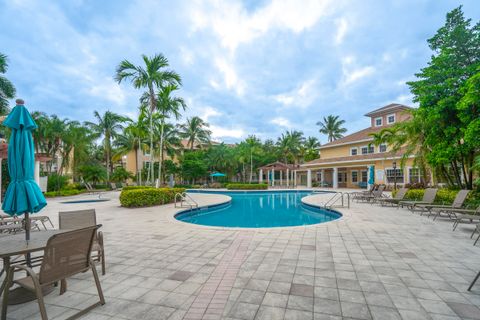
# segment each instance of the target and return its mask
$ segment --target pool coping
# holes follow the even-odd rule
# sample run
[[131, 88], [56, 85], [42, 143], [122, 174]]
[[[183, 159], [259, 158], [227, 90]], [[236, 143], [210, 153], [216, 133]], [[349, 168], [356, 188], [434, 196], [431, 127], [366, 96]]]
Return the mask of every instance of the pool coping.
[[[231, 227], [211, 226], [191, 223], [176, 219], [177, 214], [217, 207], [231, 203], [232, 198], [229, 196], [220, 192], [233, 192], [230, 190], [225, 190], [211, 189], [204, 192], [196, 191], [191, 193], [206, 194], [215, 194], [227, 198], [222, 201], [210, 203], [212, 204], [201, 205], [194, 209], [180, 208], [171, 214], [169, 218], [170, 220], [183, 225], [187, 225], [204, 229], [222, 230], [241, 231], [254, 231], [283, 230], [283, 229], [287, 230], [303, 228], [312, 228], [333, 223], [342, 222], [347, 216], [345, 212], [334, 209], [325, 209], [329, 211], [334, 211], [340, 215], [340, 217], [336, 219], [319, 223], [306, 225], [292, 226], [264, 227]], [[279, 192], [277, 191], [290, 192], [320, 191], [322, 190], [303, 189], [299, 190], [236, 190], [242, 193], [255, 191], [256, 192], [260, 191], [267, 192]], [[302, 205], [306, 205], [312, 207], [325, 210], [323, 207], [310, 203], [305, 202], [304, 199], [308, 197], [314, 197], [315, 193], [301, 198]], [[326, 193], [332, 193], [332, 191], [326, 191]]]

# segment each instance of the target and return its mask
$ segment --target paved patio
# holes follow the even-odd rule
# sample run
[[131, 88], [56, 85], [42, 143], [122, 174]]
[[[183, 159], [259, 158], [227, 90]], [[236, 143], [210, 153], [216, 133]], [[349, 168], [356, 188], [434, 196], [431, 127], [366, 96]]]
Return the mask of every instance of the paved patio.
[[[455, 233], [451, 231], [452, 222], [436, 221], [415, 215], [407, 211], [355, 203], [350, 209], [340, 209], [346, 215], [338, 221], [305, 227], [241, 230], [202, 227], [179, 222], [172, 218], [175, 210], [172, 205], [139, 209], [127, 209], [119, 207], [118, 192], [104, 195], [112, 200], [107, 202], [75, 204], [61, 204], [67, 199], [53, 199], [43, 212], [51, 216], [56, 224], [58, 211], [95, 208], [105, 236], [107, 264], [107, 274], [100, 277], [107, 303], [103, 306], [95, 309], [81, 319], [246, 319], [480, 319], [480, 283], [469, 293], [466, 289], [480, 267], [480, 245], [475, 247], [469, 237], [472, 227], [461, 225]], [[97, 299], [91, 273], [86, 273], [68, 282], [68, 292], [60, 297], [56, 291], [46, 297], [47, 311], [51, 319], [63, 319]], [[8, 319], [39, 319], [37, 303], [9, 307]], [[228, 200], [225, 196], [192, 194], [203, 206]], [[312, 202], [321, 200], [312, 198]]]

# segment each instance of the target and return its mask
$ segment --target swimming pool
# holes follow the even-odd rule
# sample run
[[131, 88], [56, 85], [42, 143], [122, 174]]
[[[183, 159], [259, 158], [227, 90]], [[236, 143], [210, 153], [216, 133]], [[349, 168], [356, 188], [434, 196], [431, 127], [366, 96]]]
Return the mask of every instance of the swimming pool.
[[183, 211], [177, 214], [175, 218], [181, 221], [201, 225], [223, 227], [260, 228], [294, 226], [308, 225], [321, 223], [334, 220], [340, 218], [341, 214], [337, 212], [303, 204], [300, 199], [313, 193], [306, 191], [273, 191], [251, 192], [235, 192], [191, 191], [194, 192], [216, 193], [229, 195], [232, 199], [230, 203], [209, 207]]

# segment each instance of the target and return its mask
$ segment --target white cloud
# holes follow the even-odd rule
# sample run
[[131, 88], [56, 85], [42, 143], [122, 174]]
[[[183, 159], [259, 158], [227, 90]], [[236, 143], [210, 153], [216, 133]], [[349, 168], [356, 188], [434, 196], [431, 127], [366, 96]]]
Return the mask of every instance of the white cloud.
[[292, 127], [292, 125], [288, 119], [281, 117], [276, 117], [270, 121], [270, 123], [283, 127], [287, 128], [287, 129]]
[[292, 91], [274, 96], [274, 99], [285, 106], [293, 106], [305, 108], [311, 105], [317, 96], [318, 94], [315, 87], [316, 81], [315, 79], [309, 79], [304, 82], [298, 87]]
[[180, 49], [180, 55], [184, 64], [188, 66], [192, 65], [194, 61], [194, 56], [193, 51], [186, 48], [182, 46]]
[[407, 105], [414, 105], [413, 101], [412, 101], [414, 97], [413, 94], [409, 93], [407, 94], [402, 94], [396, 97], [395, 102]]
[[216, 109], [212, 107], [208, 106], [203, 109], [203, 113], [200, 116], [201, 118], [207, 122], [208, 122], [211, 117], [216, 117], [221, 115], [223, 114]]
[[345, 36], [348, 31], [348, 27], [349, 27], [348, 21], [344, 18], [339, 18], [341, 19], [336, 20], [337, 31], [335, 35], [335, 45], [336, 43], [338, 45], [342, 43]]
[[[241, 97], [244, 93], [245, 88], [245, 84], [238, 76], [234, 66], [230, 63], [224, 58], [219, 58], [219, 57], [215, 59], [215, 65], [221, 74], [223, 78], [224, 85], [227, 89], [235, 91]], [[211, 80], [211, 84], [215, 89], [215, 80], [212, 84]]]
[[90, 88], [87, 90], [88, 94], [92, 96], [106, 99], [118, 105], [124, 105], [126, 101], [126, 97], [123, 89], [116, 83], [110, 78], [104, 78], [99, 81], [92, 82]]
[[343, 76], [341, 86], [345, 86], [350, 85], [362, 79], [371, 75], [376, 71], [375, 67], [371, 66], [357, 66], [355, 56], [347, 56], [342, 59], [342, 70]]
[[297, 33], [301, 32], [314, 26], [322, 16], [328, 14], [332, 0], [304, 0], [300, 3], [295, 0], [273, 0], [265, 6], [250, 14], [239, 1], [230, 1], [212, 0], [207, 2], [201, 1], [196, 1], [190, 8], [190, 15], [192, 22], [193, 31], [207, 29], [211, 29], [220, 40], [222, 46], [234, 52], [240, 44], [249, 42], [254, 39], [262, 36], [271, 30], [275, 29], [282, 30], [288, 30]]
[[212, 138], [214, 139], [218, 139], [228, 137], [235, 138], [239, 139], [245, 136], [245, 132], [243, 129], [239, 128], [225, 128], [220, 126], [214, 125], [210, 125], [210, 129], [212, 132]]

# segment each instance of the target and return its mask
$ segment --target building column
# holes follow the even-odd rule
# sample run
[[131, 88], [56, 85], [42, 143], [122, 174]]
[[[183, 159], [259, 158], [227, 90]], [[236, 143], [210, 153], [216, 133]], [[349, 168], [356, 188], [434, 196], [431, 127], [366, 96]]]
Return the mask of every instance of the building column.
[[275, 170], [273, 169], [271, 169], [271, 186], [273, 187], [275, 184]]
[[325, 169], [322, 169], [321, 172], [321, 185], [324, 186], [325, 178]]
[[312, 186], [312, 182], [311, 169], [308, 169], [307, 172], [307, 188], [311, 188]]
[[261, 169], [259, 169], [259, 179], [258, 179], [260, 184], [263, 183], [263, 170]]
[[339, 168], [335, 167], [333, 169], [333, 188], [338, 188], [338, 169]]
[[40, 186], [40, 163], [37, 159], [35, 162], [34, 169], [34, 179], [38, 186]]
[[289, 187], [289, 174], [290, 172], [288, 168], [286, 170], [286, 186]]
[[283, 170], [278, 171], [280, 172], [280, 186], [284, 185], [283, 184]]

